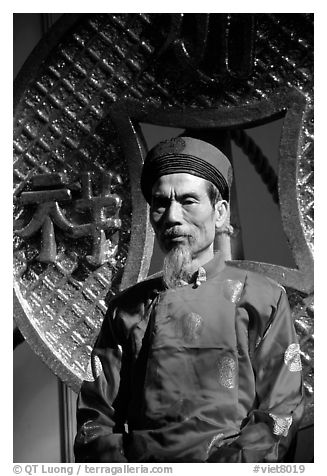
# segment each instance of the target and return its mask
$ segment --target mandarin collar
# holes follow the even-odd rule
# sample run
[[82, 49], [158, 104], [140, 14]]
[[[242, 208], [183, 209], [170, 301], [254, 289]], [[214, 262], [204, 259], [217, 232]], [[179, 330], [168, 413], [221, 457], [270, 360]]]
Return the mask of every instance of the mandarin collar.
[[[214, 257], [210, 261], [199, 267], [197, 271], [193, 275], [189, 282], [185, 281], [181, 281], [178, 287], [188, 286], [186, 285], [192, 284], [196, 287], [200, 286], [204, 282], [205, 282], [209, 279], [213, 278], [221, 272], [225, 266], [225, 260], [222, 252], [219, 251], [214, 253]], [[162, 280], [162, 282], [165, 289], [166, 287]]]
[[200, 286], [202, 282], [206, 282], [207, 280], [212, 278], [216, 276], [225, 266], [225, 260], [221, 252], [216, 252], [214, 256], [210, 261], [199, 267], [199, 268], [195, 273], [192, 280], [196, 287]]

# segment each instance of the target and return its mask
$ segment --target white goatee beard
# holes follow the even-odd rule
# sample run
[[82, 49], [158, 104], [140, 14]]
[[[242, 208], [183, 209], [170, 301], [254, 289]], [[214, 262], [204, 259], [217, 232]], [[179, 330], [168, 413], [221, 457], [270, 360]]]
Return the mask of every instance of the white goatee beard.
[[181, 285], [182, 281], [188, 282], [191, 277], [198, 268], [197, 260], [192, 260], [192, 256], [190, 247], [186, 245], [180, 245], [171, 249], [166, 255], [164, 259], [163, 268], [163, 279], [166, 285], [170, 289], [174, 289]]

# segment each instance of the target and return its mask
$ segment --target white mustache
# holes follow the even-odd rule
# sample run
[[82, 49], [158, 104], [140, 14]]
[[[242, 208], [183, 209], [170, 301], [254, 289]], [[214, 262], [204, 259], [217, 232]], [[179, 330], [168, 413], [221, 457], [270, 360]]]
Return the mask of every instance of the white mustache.
[[189, 232], [185, 231], [181, 228], [177, 227], [173, 228], [171, 228], [164, 231], [163, 233], [163, 237], [166, 238], [172, 238], [178, 236], [193, 236], [193, 234]]

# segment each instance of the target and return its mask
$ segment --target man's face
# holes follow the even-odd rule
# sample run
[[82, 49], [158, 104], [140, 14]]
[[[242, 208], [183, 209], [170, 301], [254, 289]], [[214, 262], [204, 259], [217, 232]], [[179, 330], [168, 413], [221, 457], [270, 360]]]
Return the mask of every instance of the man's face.
[[213, 255], [213, 243], [215, 235], [215, 226], [220, 217], [217, 206], [213, 207], [209, 199], [207, 192], [207, 183], [204, 179], [185, 173], [179, 173], [161, 176], [155, 183], [152, 189], [151, 218], [151, 222], [162, 250], [166, 253], [178, 246], [187, 246], [190, 248], [192, 259], [197, 259], [199, 264], [203, 264], [211, 259]]

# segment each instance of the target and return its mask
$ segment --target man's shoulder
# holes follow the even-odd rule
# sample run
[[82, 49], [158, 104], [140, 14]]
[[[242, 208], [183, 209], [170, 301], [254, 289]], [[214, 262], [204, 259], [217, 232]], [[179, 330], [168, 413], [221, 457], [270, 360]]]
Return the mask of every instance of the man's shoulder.
[[162, 289], [162, 273], [156, 273], [137, 283], [128, 287], [117, 294], [109, 300], [110, 305], [115, 307], [128, 306], [134, 307], [136, 305], [140, 303], [145, 302], [150, 299], [155, 295]]
[[232, 279], [241, 281], [243, 283], [244, 289], [259, 296], [266, 297], [279, 297], [282, 292], [286, 292], [282, 285], [275, 280], [265, 275], [265, 274], [247, 269], [241, 268], [239, 262], [236, 263], [232, 261], [228, 261], [230, 262], [226, 262], [226, 274]]

